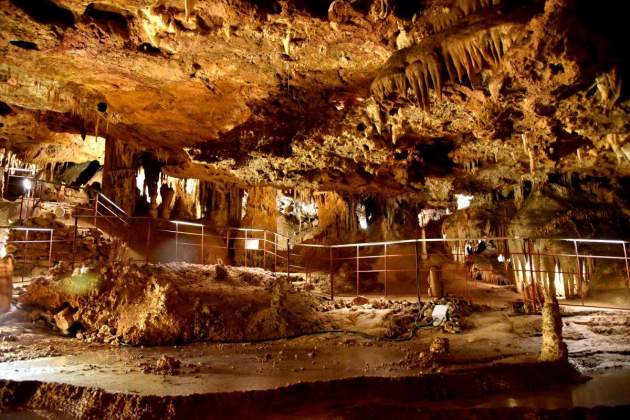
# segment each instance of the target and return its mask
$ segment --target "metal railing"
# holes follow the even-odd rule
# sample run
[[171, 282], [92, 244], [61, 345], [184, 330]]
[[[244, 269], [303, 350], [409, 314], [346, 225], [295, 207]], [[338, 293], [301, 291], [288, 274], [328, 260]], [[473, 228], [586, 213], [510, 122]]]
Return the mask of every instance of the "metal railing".
[[[423, 290], [428, 290], [428, 276], [432, 268], [442, 276], [458, 280], [451, 283], [450, 291], [469, 298], [479, 280], [515, 284], [524, 299], [535, 308], [540, 306], [545, 289], [552, 281], [566, 298], [578, 298], [584, 306], [590, 284], [604, 276], [600, 268], [612, 269], [617, 279], [625, 270], [625, 287], [630, 289], [630, 262], [628, 256], [628, 241], [573, 238], [513, 238], [509, 237], [479, 238], [435, 238], [336, 244], [292, 243], [287, 236], [264, 229], [234, 227], [217, 229], [202, 223], [129, 216], [125, 211], [100, 192], [87, 193], [80, 189], [67, 188], [72, 193], [76, 190], [79, 195], [74, 198], [74, 232], [72, 236], [70, 263], [75, 266], [78, 231], [90, 225], [126, 243], [137, 261], [152, 262], [184, 261], [203, 264], [223, 261], [228, 264], [263, 268], [291, 276], [299, 273], [309, 282], [313, 275], [328, 277], [330, 298], [340, 294], [374, 293], [384, 296], [400, 293], [401, 280], [407, 287], [420, 282]], [[26, 234], [19, 244], [49, 243], [48, 266], [53, 264], [54, 229], [6, 227]], [[495, 246], [481, 254], [467, 253], [465, 244], [482, 240]], [[48, 240], [28, 238], [29, 232], [37, 230], [50, 232]], [[41, 196], [44, 186], [55, 184], [38, 181], [32, 184], [40, 188], [32, 197]], [[22, 255], [22, 264], [26, 266], [26, 259], [38, 257], [30, 250]]]
[[74, 187], [63, 184], [45, 181], [32, 176], [14, 174], [8, 171], [5, 176], [5, 181], [3, 185], [3, 198], [11, 200], [19, 200], [20, 203], [18, 219], [20, 223], [33, 217], [34, 211], [41, 202], [55, 202], [69, 205], [72, 211], [85, 210], [94, 207], [92, 197], [95, 193], [88, 189], [78, 187]]
[[[25, 267], [28, 262], [48, 258], [48, 267], [57, 262], [53, 258], [53, 246], [61, 242], [71, 242], [72, 255], [68, 258], [74, 267], [76, 246], [81, 218], [95, 223], [101, 231], [121, 239], [135, 254], [135, 261], [150, 262], [187, 262], [204, 264], [222, 262], [234, 265], [262, 268], [289, 276], [299, 274], [308, 281], [314, 275], [328, 277], [330, 298], [340, 295], [374, 294], [385, 296], [400, 294], [401, 287], [407, 295], [414, 289], [409, 287], [419, 281], [423, 290], [428, 290], [428, 275], [432, 269], [449, 280], [450, 292], [469, 298], [481, 279], [497, 283], [517, 284], [524, 300], [536, 308], [542, 304], [544, 290], [552, 280], [559, 289], [558, 278], [566, 285], [565, 298], [579, 298], [584, 306], [588, 288], [584, 286], [598, 280], [597, 264], [603, 262], [619, 276], [624, 271], [625, 287], [630, 287], [630, 262], [627, 254], [628, 240], [559, 239], [482, 238], [485, 242], [521, 244], [513, 250], [506, 246], [489, 249], [478, 255], [459, 252], [470, 239], [415, 239], [392, 241], [334, 244], [291, 244], [288, 237], [268, 230], [252, 228], [228, 228], [217, 231], [202, 223], [135, 217], [91, 215], [75, 216], [73, 239], [63, 241], [55, 238], [53, 228], [4, 227], [15, 232], [24, 232], [24, 238], [9, 241], [24, 248], [20, 260]], [[27, 247], [40, 243], [48, 243], [47, 255], [39, 255]], [[125, 229], [108, 230], [108, 226], [115, 226], [104, 220], [124, 222]], [[33, 231], [48, 234], [47, 239], [32, 239]]]
[[[0, 246], [3, 249], [10, 245], [23, 249], [19, 260], [16, 260], [16, 267], [19, 262], [19, 268], [16, 274], [22, 277], [22, 281], [29, 270], [30, 271], [37, 266], [40, 261], [44, 261], [46, 263], [45, 267], [49, 269], [52, 267], [52, 255], [53, 243], [55, 242], [54, 235], [54, 229], [50, 228], [27, 227], [15, 226], [0, 226], [0, 230], [5, 230], [6, 236], [4, 239], [0, 239]], [[45, 235], [47, 239], [32, 238], [34, 233], [38, 236]]]
[[[566, 239], [527, 239], [503, 237], [479, 238], [488, 243], [501, 244], [479, 254], [468, 255], [464, 251], [466, 242], [477, 241], [469, 238], [437, 238], [338, 244], [292, 244], [288, 237], [268, 230], [252, 228], [228, 228], [216, 231], [206, 224], [184, 221], [131, 217], [127, 219], [125, 242], [148, 262], [185, 261], [204, 264], [222, 261], [229, 264], [264, 268], [290, 276], [299, 273], [308, 281], [316, 273], [328, 273], [331, 298], [339, 294], [349, 294], [348, 280], [353, 279], [354, 294], [375, 293], [385, 296], [396, 293], [396, 285], [400, 286], [400, 278], [406, 276], [408, 285], [419, 281], [425, 291], [428, 287], [428, 276], [432, 268], [442, 276], [459, 279], [455, 290], [451, 285], [451, 291], [468, 298], [481, 279], [491, 282], [517, 285], [523, 299], [535, 308], [541, 306], [547, 283], [561, 281], [558, 286], [566, 297], [579, 297], [583, 304], [587, 289], [584, 285], [594, 280], [593, 265], [595, 261], [606, 261], [609, 266], [613, 264], [619, 273], [625, 270], [625, 287], [630, 287], [630, 270], [626, 241], [616, 240]], [[607, 246], [599, 252], [592, 248], [593, 244]], [[343, 281], [336, 281], [338, 277], [344, 277]]]

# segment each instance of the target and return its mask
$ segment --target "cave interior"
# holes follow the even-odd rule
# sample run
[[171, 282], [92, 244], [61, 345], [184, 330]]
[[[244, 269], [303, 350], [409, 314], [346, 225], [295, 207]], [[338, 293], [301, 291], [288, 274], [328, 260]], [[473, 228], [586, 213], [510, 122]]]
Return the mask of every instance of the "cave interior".
[[0, 389], [0, 416], [31, 418], [157, 418], [331, 417], [496, 418], [606, 418], [630, 411], [630, 301], [630, 95], [626, 83], [629, 71], [623, 2], [573, 0], [0, 0]]

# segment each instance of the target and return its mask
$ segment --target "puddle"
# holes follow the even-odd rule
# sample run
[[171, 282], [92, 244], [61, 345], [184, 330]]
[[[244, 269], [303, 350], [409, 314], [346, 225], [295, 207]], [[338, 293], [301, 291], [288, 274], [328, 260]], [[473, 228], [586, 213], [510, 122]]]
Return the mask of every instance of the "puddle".
[[517, 393], [513, 395], [501, 395], [470, 406], [476, 408], [516, 407], [523, 407], [543, 409], [553, 409], [579, 407], [614, 406], [626, 405], [630, 404], [630, 368], [611, 370], [596, 374], [586, 383], [556, 388], [549, 388], [539, 392]]

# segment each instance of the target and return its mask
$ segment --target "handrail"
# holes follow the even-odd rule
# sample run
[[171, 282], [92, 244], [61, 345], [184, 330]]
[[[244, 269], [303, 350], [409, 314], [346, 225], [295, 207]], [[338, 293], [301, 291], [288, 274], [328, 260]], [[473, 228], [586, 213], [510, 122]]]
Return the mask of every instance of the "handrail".
[[98, 194], [99, 197], [104, 199], [111, 204], [118, 210], [123, 213], [126, 217], [130, 217], [127, 213], [114, 202], [109, 198], [99, 191]]
[[539, 237], [522, 238], [518, 237], [481, 237], [477, 238], [422, 238], [401, 240], [370, 242], [347, 243], [341, 244], [315, 244], [301, 243], [293, 244], [296, 246], [322, 248], [336, 248], [376, 246], [391, 245], [420, 243], [424, 242], [428, 243], [437, 242], [454, 242], [480, 240], [488, 241], [493, 240], [546, 240], [569, 241], [616, 244], [625, 244], [630, 243], [630, 241], [615, 239], [607, 240], [609, 239], [569, 239], [561, 238]]

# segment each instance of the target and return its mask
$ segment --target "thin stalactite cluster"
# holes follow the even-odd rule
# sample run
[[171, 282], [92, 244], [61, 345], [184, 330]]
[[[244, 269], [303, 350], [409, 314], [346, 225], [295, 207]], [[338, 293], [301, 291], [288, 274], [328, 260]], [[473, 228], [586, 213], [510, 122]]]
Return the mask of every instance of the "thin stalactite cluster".
[[451, 83], [462, 83], [466, 80], [471, 81], [475, 75], [485, 67], [497, 65], [512, 43], [511, 29], [513, 25], [505, 24], [448, 37], [438, 43], [428, 42], [400, 50], [393, 54], [371, 85], [371, 92], [378, 101], [405, 99], [414, 101], [425, 109], [429, 108], [430, 102], [429, 98], [430, 90], [434, 90], [440, 100], [445, 81], [443, 76], [447, 75]]

